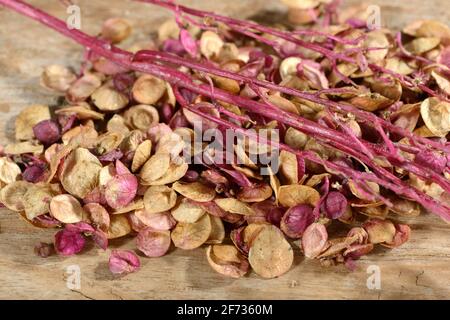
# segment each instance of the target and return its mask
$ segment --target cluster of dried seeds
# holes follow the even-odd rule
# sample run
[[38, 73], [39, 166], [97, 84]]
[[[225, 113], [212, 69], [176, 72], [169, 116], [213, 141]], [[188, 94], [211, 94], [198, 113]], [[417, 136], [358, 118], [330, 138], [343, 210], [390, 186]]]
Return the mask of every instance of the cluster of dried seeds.
[[[450, 28], [435, 21], [418, 21], [396, 34], [386, 29], [368, 30], [363, 10], [336, 11], [336, 0], [283, 0], [289, 8], [289, 25], [265, 26], [176, 5], [168, 0], [140, 0], [173, 10], [177, 17], [161, 25], [154, 39], [122, 49], [115, 47], [132, 33], [128, 21], [116, 18], [105, 21], [99, 38], [91, 37], [77, 30], [68, 31], [63, 22], [20, 1], [0, 0], [1, 4], [33, 18], [63, 33], [88, 48], [82, 71], [78, 75], [70, 68], [54, 65], [45, 68], [40, 81], [43, 86], [65, 97], [65, 103], [55, 111], [44, 105], [33, 105], [23, 110], [16, 119], [16, 143], [5, 146], [0, 159], [0, 202], [35, 226], [43, 228], [59, 228], [53, 245], [39, 243], [34, 250], [45, 258], [55, 252], [66, 257], [81, 252], [89, 238], [105, 251], [109, 240], [136, 234], [136, 249], [148, 257], [162, 257], [174, 246], [188, 251], [206, 245], [206, 258], [213, 269], [223, 275], [240, 279], [251, 269], [262, 278], [275, 278], [291, 270], [296, 246], [306, 258], [319, 260], [325, 266], [343, 263], [352, 269], [356, 260], [367, 254], [378, 244], [393, 249], [409, 240], [410, 226], [392, 221], [391, 216], [410, 217], [419, 215], [424, 208], [450, 221], [450, 146], [447, 140], [450, 130]], [[213, 160], [208, 144], [193, 146], [194, 123], [201, 123], [204, 130], [241, 132], [245, 138], [218, 156], [224, 158], [231, 153], [232, 162], [224, 164]], [[140, 260], [133, 251], [113, 250], [109, 262], [111, 272], [119, 274], [134, 272], [140, 268]], [[280, 132], [280, 141], [256, 141], [249, 129]], [[255, 155], [267, 155], [279, 150], [277, 169], [253, 160]], [[328, 237], [330, 224], [339, 225], [341, 237]], [[181, 156], [188, 149], [191, 159]], [[260, 174], [263, 166], [269, 174]]]

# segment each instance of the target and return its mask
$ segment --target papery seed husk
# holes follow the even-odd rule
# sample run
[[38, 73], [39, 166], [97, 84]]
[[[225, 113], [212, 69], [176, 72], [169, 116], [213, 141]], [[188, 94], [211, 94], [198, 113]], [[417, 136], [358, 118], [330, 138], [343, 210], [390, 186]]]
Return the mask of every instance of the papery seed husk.
[[83, 209], [86, 213], [88, 217], [90, 223], [91, 223], [102, 231], [107, 232], [109, 228], [110, 224], [110, 217], [108, 211], [101, 205], [97, 203], [88, 203], [83, 206]]
[[169, 184], [181, 179], [186, 173], [187, 172], [189, 167], [187, 163], [183, 162], [180, 164], [171, 163], [168, 169], [164, 174], [164, 175], [157, 179], [150, 182], [149, 181], [149, 185], [155, 186], [160, 185], [164, 185]]
[[206, 240], [206, 244], [219, 244], [223, 242], [226, 236], [225, 231], [224, 225], [221, 218], [214, 216], [210, 216], [211, 224], [211, 232], [207, 241]]
[[214, 270], [219, 273], [226, 276], [237, 279], [243, 277], [248, 271], [249, 265], [245, 258], [240, 254], [236, 248], [230, 245], [215, 245], [207, 247], [206, 253], [208, 262], [213, 269]]
[[151, 228], [147, 228], [141, 231], [140, 231], [136, 239], [137, 248], [142, 252], [148, 257], [160, 257], [166, 254], [170, 247], [171, 243], [170, 231], [162, 231], [154, 230]]
[[134, 155], [132, 162], [131, 169], [132, 172], [135, 172], [141, 168], [149, 159], [151, 155], [152, 145], [152, 144], [151, 140], [146, 140], [140, 144], [137, 148]]
[[1, 203], [5, 205], [9, 209], [14, 211], [19, 212], [24, 210], [24, 204], [23, 200], [25, 195], [27, 191], [32, 185], [31, 183], [24, 181], [15, 181], [3, 187], [0, 192]]
[[177, 196], [174, 190], [167, 186], [152, 186], [148, 188], [144, 195], [144, 204], [145, 208], [148, 213], [157, 213], [167, 211], [173, 208], [176, 204]]
[[198, 221], [206, 212], [199, 206], [194, 204], [184, 197], [171, 211], [171, 213], [174, 219], [179, 222], [189, 223], [193, 223]]
[[150, 157], [146, 162], [141, 169], [140, 174], [141, 179], [144, 184], [148, 184], [159, 179], [165, 175], [168, 171], [171, 165], [170, 155], [166, 153], [159, 153]]
[[44, 105], [32, 105], [22, 110], [17, 117], [15, 121], [15, 136], [16, 140], [29, 140], [34, 138], [33, 127], [38, 123], [44, 120], [48, 120], [51, 118], [50, 113], [49, 107]]
[[166, 90], [166, 85], [164, 81], [160, 79], [150, 75], [141, 75], [136, 81], [133, 86], [132, 91], [133, 98], [138, 102], [142, 104], [148, 105], [152, 105], [158, 102], [163, 96]]
[[125, 111], [123, 116], [127, 125], [133, 129], [138, 129], [143, 131], [147, 131], [151, 127], [159, 123], [159, 114], [157, 109], [150, 105], [146, 105], [142, 104], [138, 105], [132, 107]]
[[182, 195], [187, 198], [199, 202], [208, 202], [214, 199], [216, 194], [214, 189], [210, 188], [207, 186], [199, 182], [185, 183], [176, 182], [171, 186], [174, 190]]
[[185, 223], [179, 222], [171, 233], [171, 237], [173, 242], [176, 247], [187, 250], [198, 248], [208, 240], [212, 228], [209, 214], [204, 214], [198, 221], [194, 223]]
[[5, 157], [0, 157], [0, 181], [6, 184], [8, 184], [18, 180], [21, 174], [21, 170], [19, 166], [13, 161], [9, 158]]
[[427, 128], [435, 135], [439, 137], [445, 137], [450, 131], [450, 103], [442, 101], [436, 98], [428, 98], [422, 102], [420, 109], [421, 114]]
[[99, 88], [94, 91], [91, 96], [92, 101], [99, 110], [108, 112], [111, 111], [116, 111], [121, 109], [128, 105], [129, 101], [128, 97], [122, 93], [117, 91], [110, 85], [106, 84]]
[[107, 238], [109, 239], [113, 239], [122, 237], [127, 235], [132, 231], [131, 226], [125, 214], [119, 214], [117, 215], [111, 215], [110, 218], [110, 226], [107, 232]]
[[23, 196], [23, 201], [24, 209], [26, 216], [30, 221], [37, 217], [49, 213], [49, 205], [52, 198], [56, 193], [52, 188], [51, 185], [40, 183], [29, 186], [27, 190]]
[[41, 75], [40, 81], [41, 85], [49, 89], [54, 90], [60, 92], [64, 92], [68, 90], [70, 86], [77, 78], [75, 74], [68, 68], [64, 66], [58, 65], [50, 65], [46, 67]]
[[84, 215], [84, 211], [81, 206], [80, 202], [74, 197], [68, 194], [62, 194], [52, 198], [50, 204], [50, 212], [53, 217], [60, 221], [64, 223], [76, 223], [82, 221]]
[[229, 212], [242, 215], [254, 215], [255, 213], [253, 209], [248, 204], [238, 200], [234, 198], [222, 198], [218, 199], [215, 199], [214, 202], [222, 209]]
[[279, 201], [282, 206], [287, 207], [292, 207], [299, 204], [308, 204], [314, 207], [317, 205], [320, 199], [320, 195], [319, 192], [312, 188], [307, 186], [296, 184], [288, 185], [279, 187]]

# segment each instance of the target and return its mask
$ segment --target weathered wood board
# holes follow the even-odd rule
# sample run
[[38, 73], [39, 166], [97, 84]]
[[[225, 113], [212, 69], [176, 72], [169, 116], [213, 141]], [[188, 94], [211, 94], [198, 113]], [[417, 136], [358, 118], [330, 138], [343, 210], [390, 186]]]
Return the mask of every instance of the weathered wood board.
[[[350, 272], [343, 267], [324, 268], [314, 261], [306, 261], [297, 254], [295, 265], [289, 273], [277, 279], [263, 280], [254, 274], [239, 280], [225, 278], [214, 272], [207, 264], [204, 248], [192, 251], [172, 250], [167, 256], [157, 259], [142, 258], [143, 266], [140, 272], [121, 278], [113, 277], [107, 269], [109, 250], [105, 252], [92, 247], [82, 255], [66, 258], [54, 256], [47, 259], [36, 257], [33, 253], [33, 246], [40, 241], [51, 241], [54, 231], [35, 229], [23, 221], [15, 214], [5, 210], [0, 210], [0, 299], [203, 299], [207, 298], [224, 299], [413, 299], [450, 298], [450, 226], [431, 215], [425, 215], [410, 221], [413, 230], [411, 242], [395, 250], [379, 249], [360, 261], [356, 272]], [[51, 63], [60, 63], [78, 67], [82, 53], [81, 48], [58, 34], [1, 7], [0, 19], [0, 143], [5, 144], [13, 135], [12, 126], [14, 118], [24, 106], [35, 103], [55, 105], [56, 97], [39, 86], [39, 76], [43, 67]], [[123, 16], [133, 21], [136, 37], [143, 40], [163, 21], [170, 15], [167, 11], [154, 7], [123, 0], [97, 1], [74, 1], [82, 7], [82, 29], [93, 34], [98, 32], [102, 20], [114, 16]], [[387, 26], [398, 27], [418, 18], [435, 18], [445, 22], [449, 21], [450, 13], [448, 0], [423, 1], [419, 0], [370, 0], [371, 4], [380, 4], [383, 20]], [[270, 12], [284, 9], [276, 0], [236, 0], [218, 1], [196, 0], [183, 3], [238, 17], [251, 16], [262, 11]], [[79, 265], [81, 272], [81, 289], [70, 290], [66, 284], [67, 266]], [[60, 17], [67, 16], [64, 9], [57, 0], [35, 0], [30, 2], [45, 10]], [[369, 276], [366, 269], [372, 265], [379, 266], [381, 273], [381, 290], [369, 290], [366, 283]], [[134, 239], [128, 238], [112, 242], [111, 248], [134, 248]], [[358, 4], [359, 0], [351, 0], [346, 4]]]

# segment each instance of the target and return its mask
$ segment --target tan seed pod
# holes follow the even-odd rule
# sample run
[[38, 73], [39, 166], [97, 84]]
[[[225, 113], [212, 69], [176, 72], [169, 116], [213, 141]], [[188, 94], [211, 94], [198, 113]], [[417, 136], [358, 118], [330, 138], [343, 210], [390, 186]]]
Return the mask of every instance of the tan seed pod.
[[389, 210], [399, 215], [399, 216], [408, 217], [414, 217], [419, 216], [421, 212], [421, 208], [419, 204], [415, 202], [406, 199], [398, 198], [393, 198], [395, 199], [390, 199], [393, 205], [393, 206], [389, 208]]
[[270, 185], [273, 191], [275, 198], [275, 204], [278, 205], [279, 199], [279, 189], [281, 185], [279, 180], [275, 174], [273, 172], [271, 167], [269, 165], [267, 168], [269, 173], [269, 177]]
[[169, 168], [164, 175], [159, 178], [155, 180], [150, 182], [149, 184], [153, 186], [169, 184], [179, 180], [180, 179], [185, 175], [188, 170], [189, 167], [187, 163], [183, 162], [181, 164], [177, 164], [173, 163], [170, 164]]
[[421, 38], [417, 38], [405, 45], [405, 49], [411, 53], [415, 55], [421, 55], [433, 49], [439, 45], [440, 43], [440, 39], [436, 37], [419, 37]]
[[279, 159], [280, 166], [279, 169], [280, 181], [284, 184], [290, 185], [291, 184], [297, 184], [299, 180], [298, 171], [298, 167], [297, 156], [294, 154], [283, 150], [280, 152]]
[[[348, 185], [352, 194], [358, 198], [359, 199], [367, 201], [371, 201], [374, 199], [369, 198], [364, 194], [368, 192], [364, 189], [365, 193], [362, 193], [360, 189], [355, 183], [354, 181], [350, 180], [349, 179]], [[360, 184], [365, 184], [366, 188], [371, 190], [373, 194], [378, 194], [380, 193], [380, 189], [379, 185], [373, 182], [369, 181], [359, 181]]]
[[0, 192], [1, 203], [5, 205], [9, 209], [14, 211], [19, 212], [24, 210], [24, 203], [23, 199], [27, 191], [32, 185], [31, 183], [24, 181], [15, 181], [3, 187]]
[[121, 109], [128, 105], [129, 101], [126, 95], [116, 90], [109, 84], [105, 84], [94, 91], [91, 96], [92, 101], [99, 110], [108, 112], [111, 111], [116, 111]]
[[214, 202], [222, 209], [229, 212], [241, 215], [254, 215], [255, 213], [251, 206], [246, 203], [245, 203], [234, 198], [222, 198], [218, 199], [215, 199]]
[[98, 185], [101, 186], [105, 186], [116, 174], [116, 172], [115, 167], [113, 163], [110, 163], [110, 164], [102, 168], [99, 172]]
[[199, 182], [187, 183], [181, 183], [177, 181], [171, 186], [174, 190], [182, 195], [187, 198], [199, 202], [208, 202], [214, 199], [216, 194], [215, 190]]
[[21, 174], [21, 170], [19, 166], [13, 161], [9, 158], [5, 157], [0, 157], [0, 181], [6, 184], [13, 183], [11, 182], [17, 181]]
[[434, 20], [418, 20], [405, 27], [403, 30], [404, 33], [415, 37], [436, 37], [446, 44], [449, 44], [450, 38], [450, 28], [444, 23]]
[[102, 85], [102, 77], [98, 74], [91, 73], [87, 72], [80, 78], [75, 81], [66, 92], [66, 99], [71, 103], [75, 103], [79, 102], [84, 101], [91, 96], [94, 91]]
[[110, 239], [114, 239], [122, 237], [127, 235], [131, 233], [132, 229], [130, 224], [125, 214], [121, 214], [117, 215], [112, 215], [110, 218], [110, 226], [107, 233], [107, 238]]
[[368, 33], [364, 42], [364, 45], [368, 48], [384, 48], [386, 49], [381, 49], [369, 51], [365, 54], [369, 62], [378, 62], [383, 60], [387, 56], [390, 44], [388, 39], [385, 33], [381, 30], [375, 30]]
[[88, 221], [101, 230], [105, 232], [109, 231], [110, 223], [110, 217], [108, 211], [101, 205], [97, 203], [89, 203], [83, 206], [84, 213], [85, 211], [86, 215], [87, 213]]
[[445, 137], [450, 131], [450, 103], [440, 100], [436, 98], [428, 98], [422, 102], [420, 107], [420, 111], [422, 118], [425, 123], [426, 127], [435, 135], [439, 137]]
[[225, 230], [223, 222], [221, 218], [220, 217], [212, 216], [210, 214], [211, 226], [211, 232], [206, 244], [219, 244], [223, 242], [225, 238]]
[[73, 146], [77, 146], [87, 148], [92, 148], [95, 144], [98, 137], [98, 133], [95, 128], [88, 125], [81, 125], [71, 129], [62, 135], [62, 140], [64, 145], [72, 144]]
[[118, 148], [119, 146], [122, 142], [125, 136], [120, 133], [116, 132], [108, 132], [98, 137], [98, 138], [95, 148], [96, 152], [97, 150], [97, 154], [102, 155], [110, 152]]
[[120, 18], [110, 18], [103, 23], [102, 29], [101, 33], [102, 37], [114, 43], [118, 43], [126, 39], [130, 35], [132, 30], [131, 26], [127, 20]]
[[137, 105], [130, 108], [123, 114], [124, 118], [127, 125], [133, 129], [137, 129], [141, 130], [146, 131], [151, 127], [159, 123], [159, 116], [158, 111], [155, 107], [148, 105], [140, 104], [142, 105]]
[[320, 255], [326, 248], [327, 243], [328, 239], [328, 234], [326, 229], [324, 225], [320, 223], [313, 223], [307, 227], [302, 237], [302, 247], [305, 257], [310, 258], [308, 259], [313, 259]]
[[104, 115], [100, 113], [90, 109], [82, 105], [79, 105], [75, 106], [66, 106], [55, 111], [55, 114], [60, 115], [72, 115], [72, 114], [76, 115], [78, 119], [83, 120], [93, 119], [94, 120], [102, 120], [104, 119]]
[[308, 136], [294, 128], [290, 127], [286, 130], [285, 137], [285, 143], [290, 146], [296, 149], [300, 150], [304, 148], [308, 140]]
[[290, 76], [296, 75], [297, 73], [297, 68], [298, 64], [302, 62], [302, 59], [297, 57], [288, 57], [281, 62], [280, 67], [280, 74], [282, 79], [284, 80], [288, 78]]
[[203, 32], [200, 38], [200, 50], [203, 55], [209, 59], [216, 57], [219, 55], [224, 44], [223, 40], [221, 39], [217, 33], [208, 30], [208, 31]]
[[440, 89], [448, 95], [450, 95], [450, 82], [449, 78], [444, 76], [440, 73], [436, 72], [438, 71], [433, 70], [431, 73], [432, 76], [436, 82]]
[[358, 96], [350, 99], [349, 102], [360, 109], [371, 112], [375, 112], [375, 111], [384, 109], [393, 103], [393, 101], [377, 93], [370, 93], [368, 94], [361, 94]]
[[135, 152], [139, 145], [147, 138], [145, 133], [139, 130], [133, 130], [128, 133], [125, 137], [120, 146], [121, 151], [125, 153], [125, 154], [129, 152]]
[[197, 248], [204, 244], [208, 239], [212, 228], [209, 214], [204, 214], [198, 221], [194, 223], [185, 223], [179, 222], [171, 233], [171, 237], [173, 242], [175, 246], [182, 249], [189, 250]]
[[138, 170], [149, 160], [151, 153], [152, 148], [152, 144], [151, 140], [146, 140], [140, 144], [137, 148], [133, 157], [131, 168], [131, 172], [135, 172]]
[[158, 31], [158, 39], [161, 43], [168, 39], [177, 39], [179, 38], [180, 30], [178, 25], [174, 19], [169, 19], [159, 26]]
[[141, 104], [150, 105], [156, 104], [163, 96], [166, 91], [166, 85], [164, 81], [158, 78], [154, 77], [150, 75], [142, 75], [137, 79], [132, 88], [132, 94], [134, 99]]
[[177, 196], [174, 190], [166, 186], [152, 186], [148, 188], [144, 195], [144, 207], [148, 213], [157, 213], [167, 211], [173, 208], [176, 204]]
[[268, 184], [264, 183], [259, 183], [261, 184], [256, 184], [250, 187], [245, 187], [240, 190], [237, 194], [236, 198], [240, 201], [245, 202], [261, 202], [268, 199], [272, 196], [272, 189]]
[[38, 123], [44, 120], [51, 119], [49, 107], [44, 105], [32, 105], [22, 110], [19, 114], [15, 120], [15, 134], [16, 140], [29, 140], [34, 138], [33, 127]]
[[314, 207], [317, 205], [320, 199], [320, 193], [313, 188], [307, 186], [296, 184], [291, 185], [284, 185], [279, 188], [279, 202], [281, 206], [288, 207], [292, 207], [301, 204], [308, 204]]
[[396, 57], [392, 57], [385, 60], [385, 68], [402, 75], [409, 75], [415, 71], [415, 69], [410, 66], [403, 60]]
[[369, 242], [373, 244], [382, 243], [390, 243], [393, 241], [396, 231], [395, 225], [391, 221], [387, 220], [371, 219], [365, 223], [362, 227], [367, 231], [369, 238]]
[[44, 150], [44, 146], [40, 144], [35, 141], [25, 141], [23, 142], [8, 144], [4, 149], [4, 153], [10, 155], [19, 155], [28, 153], [37, 154], [42, 154]]
[[282, 0], [281, 2], [290, 8], [301, 9], [312, 9], [317, 7], [322, 2], [319, 0]]
[[238, 251], [234, 246], [228, 245], [215, 245], [207, 247], [206, 253], [208, 262], [213, 269], [214, 270], [219, 273], [226, 276], [237, 279], [243, 277], [248, 271], [249, 265], [245, 258]]
[[51, 200], [55, 193], [51, 186], [47, 184], [34, 184], [29, 187], [26, 192], [23, 196], [23, 202], [25, 214], [28, 220], [32, 220], [37, 217], [45, 214], [49, 212], [49, 205]]
[[79, 201], [74, 197], [68, 194], [62, 194], [52, 198], [50, 204], [50, 212], [53, 217], [58, 220], [64, 223], [76, 223], [82, 221], [84, 215], [84, 211]]
[[206, 212], [200, 207], [194, 204], [184, 197], [171, 211], [172, 216], [176, 221], [186, 223], [194, 223], [198, 221]]
[[291, 267], [293, 263], [293, 249], [280, 230], [272, 225], [264, 228], [260, 231], [251, 244], [248, 257], [249, 262], [254, 271], [263, 278], [274, 278], [280, 276], [288, 271]]
[[121, 215], [125, 213], [129, 213], [136, 210], [140, 210], [144, 209], [144, 202], [142, 198], [137, 198], [127, 205], [121, 208], [119, 208], [117, 209], [110, 214], [115, 215]]
[[171, 230], [177, 223], [169, 212], [155, 213], [148, 213], [145, 209], [135, 210], [134, 214], [141, 223], [152, 228], [156, 230]]
[[99, 174], [102, 167], [100, 162], [89, 150], [82, 148], [77, 148], [68, 155], [63, 164], [61, 170], [61, 183], [66, 191], [77, 197], [83, 198], [98, 185]]
[[170, 155], [166, 153], [158, 153], [152, 156], [151, 156], [149, 160], [145, 162], [140, 172], [140, 176], [143, 184], [148, 184], [159, 179], [165, 175], [168, 171], [171, 165]]
[[41, 75], [40, 83], [43, 87], [60, 92], [64, 92], [68, 90], [70, 86], [77, 78], [75, 74], [69, 68], [59, 65], [51, 65], [46, 67]]
[[130, 130], [125, 123], [125, 119], [121, 116], [117, 114], [116, 114], [108, 121], [107, 126], [107, 131], [112, 132], [117, 132], [125, 135], [129, 133], [131, 131]]

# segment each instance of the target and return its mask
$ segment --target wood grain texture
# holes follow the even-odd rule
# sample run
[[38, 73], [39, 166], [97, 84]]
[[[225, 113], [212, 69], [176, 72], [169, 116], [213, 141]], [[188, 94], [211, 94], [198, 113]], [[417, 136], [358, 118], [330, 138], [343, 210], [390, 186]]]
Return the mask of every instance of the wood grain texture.
[[[6, 210], [0, 210], [0, 299], [208, 299], [415, 299], [450, 298], [450, 227], [433, 216], [426, 215], [407, 221], [412, 224], [412, 240], [405, 245], [393, 250], [377, 248], [374, 253], [358, 262], [358, 269], [351, 273], [343, 267], [323, 268], [315, 261], [306, 261], [296, 252], [295, 266], [285, 275], [277, 279], [263, 280], [252, 273], [247, 277], [237, 280], [225, 278], [214, 272], [207, 264], [204, 248], [191, 251], [173, 250], [165, 257], [156, 259], [141, 258], [143, 265], [140, 272], [120, 278], [114, 277], [109, 272], [107, 266], [110, 248], [106, 253], [91, 246], [81, 255], [69, 258], [53, 257], [42, 259], [33, 254], [33, 246], [40, 241], [51, 241], [54, 231], [36, 229], [20, 219], [17, 215]], [[81, 48], [58, 34], [16, 14], [0, 8], [0, 22], [0, 143], [5, 144], [13, 135], [12, 126], [14, 118], [23, 107], [33, 103], [54, 105], [58, 98], [41, 88], [39, 84], [39, 76], [44, 66], [54, 62], [78, 67], [82, 52]], [[74, 1], [82, 7], [82, 29], [95, 35], [99, 30], [101, 21], [112, 16], [122, 16], [132, 19], [136, 37], [143, 40], [163, 21], [169, 16], [169, 12], [154, 7], [122, 0], [104, 1]], [[384, 24], [391, 27], [399, 27], [418, 18], [434, 18], [445, 22], [449, 20], [448, 0], [423, 1], [419, 0], [378, 0], [370, 2], [381, 6]], [[258, 12], [270, 12], [284, 9], [276, 0], [236, 0], [218, 1], [196, 0], [183, 3], [238, 17], [251, 16]], [[69, 290], [66, 285], [66, 267], [77, 264], [81, 270], [81, 290]], [[369, 290], [366, 285], [368, 275], [366, 271], [369, 265], [379, 266], [381, 273], [381, 290]], [[59, 17], [65, 17], [65, 9], [56, 1], [36, 0], [31, 3]], [[128, 238], [111, 242], [111, 248], [135, 248], [134, 239]], [[346, 5], [358, 3], [358, 0], [347, 1]]]

